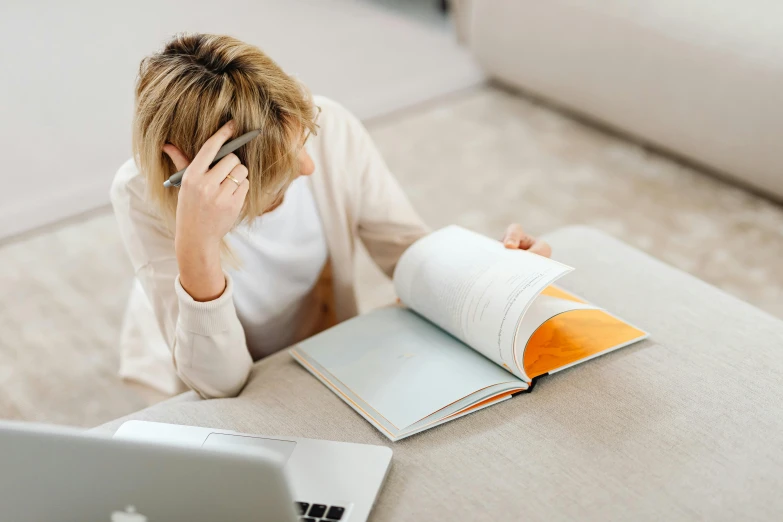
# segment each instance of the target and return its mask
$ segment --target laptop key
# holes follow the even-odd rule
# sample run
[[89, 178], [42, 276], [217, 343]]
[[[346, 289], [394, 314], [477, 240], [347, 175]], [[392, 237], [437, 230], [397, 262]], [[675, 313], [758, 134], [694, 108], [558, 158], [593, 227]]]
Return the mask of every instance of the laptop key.
[[307, 517], [302, 517], [298, 520], [301, 522], [318, 522], [316, 519]]
[[337, 506], [332, 506], [328, 511], [324, 518], [331, 520], [340, 520], [344, 514], [345, 508]]
[[313, 504], [307, 514], [310, 517], [319, 518], [323, 516], [326, 511], [327, 507], [326, 505], [317, 504]]
[[299, 515], [304, 515], [309, 507], [309, 503], [303, 502], [295, 502], [295, 506], [296, 506], [299, 513]]

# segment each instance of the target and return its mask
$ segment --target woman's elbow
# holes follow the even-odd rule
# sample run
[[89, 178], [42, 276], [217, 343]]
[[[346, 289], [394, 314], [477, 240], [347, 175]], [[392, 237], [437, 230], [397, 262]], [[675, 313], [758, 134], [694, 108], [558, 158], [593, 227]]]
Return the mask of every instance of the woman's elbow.
[[249, 365], [242, 369], [234, 368], [230, 373], [226, 372], [216, 375], [206, 375], [202, 372], [193, 372], [188, 369], [178, 369], [177, 373], [180, 379], [191, 389], [204, 399], [232, 398], [238, 396], [248, 381], [251, 367]]
[[184, 357], [177, 357], [179, 351], [175, 350], [174, 362], [178, 376], [186, 385], [204, 399], [237, 397], [248, 381], [252, 367], [252, 359], [246, 350], [239, 354], [211, 357], [207, 360], [190, 360], [186, 361]]

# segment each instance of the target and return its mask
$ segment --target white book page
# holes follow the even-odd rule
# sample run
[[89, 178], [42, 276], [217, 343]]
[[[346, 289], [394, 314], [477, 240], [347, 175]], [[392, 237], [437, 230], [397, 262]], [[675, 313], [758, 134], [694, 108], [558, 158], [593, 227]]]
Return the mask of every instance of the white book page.
[[408, 248], [399, 261], [394, 276], [395, 291], [403, 303], [499, 365], [526, 381], [530, 380], [514, 362], [514, 339], [521, 319], [526, 309], [543, 289], [557, 279], [573, 269], [550, 259], [523, 251], [506, 249], [500, 242], [457, 226], [449, 226], [424, 237]]
[[397, 430], [402, 430], [430, 415], [470, 395], [503, 384], [508, 388], [525, 388], [526, 384], [488, 361], [453, 337], [435, 327], [420, 316], [404, 308], [392, 307], [377, 310], [342, 323], [298, 344], [295, 348], [324, 368], [336, 382], [332, 386], [343, 386], [376, 411]]

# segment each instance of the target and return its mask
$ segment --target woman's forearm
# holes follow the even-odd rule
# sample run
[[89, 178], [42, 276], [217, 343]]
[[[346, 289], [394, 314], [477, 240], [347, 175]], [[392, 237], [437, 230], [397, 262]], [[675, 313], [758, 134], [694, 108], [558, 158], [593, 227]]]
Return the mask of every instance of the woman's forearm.
[[176, 214], [175, 249], [182, 286], [195, 301], [206, 302], [219, 298], [227, 287], [220, 262], [220, 249], [221, 241], [236, 223], [248, 192], [248, 170], [234, 153], [228, 154], [212, 166], [211, 163], [223, 145], [232, 137], [236, 127], [230, 120], [206, 141], [192, 161], [172, 144], [168, 143], [162, 148], [179, 170], [186, 169], [178, 190]]
[[220, 245], [209, 246], [194, 244], [184, 240], [175, 242], [176, 255], [180, 274], [180, 282], [183, 288], [195, 301], [202, 302], [211, 301], [221, 296], [225, 290], [226, 284], [220, 261]]
[[204, 398], [231, 397], [237, 395], [247, 381], [253, 362], [247, 347], [243, 328], [238, 318], [233, 301], [233, 283], [230, 276], [222, 275], [226, 285], [222, 295], [212, 301], [198, 302], [187, 293], [182, 285], [181, 276], [175, 282], [174, 286], [178, 302], [178, 313], [173, 340], [170, 345], [177, 374], [186, 384]]

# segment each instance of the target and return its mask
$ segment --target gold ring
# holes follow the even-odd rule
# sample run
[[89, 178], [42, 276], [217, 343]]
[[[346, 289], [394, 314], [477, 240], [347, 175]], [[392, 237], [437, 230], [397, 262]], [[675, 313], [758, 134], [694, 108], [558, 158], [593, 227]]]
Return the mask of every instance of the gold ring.
[[227, 179], [229, 179], [235, 183], [238, 187], [241, 185], [241, 182], [239, 181], [230, 174], [228, 174], [227, 177]]

